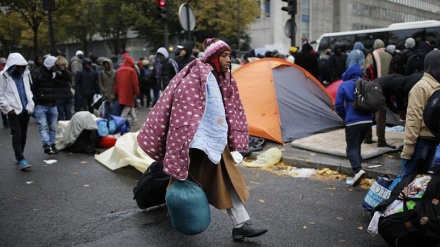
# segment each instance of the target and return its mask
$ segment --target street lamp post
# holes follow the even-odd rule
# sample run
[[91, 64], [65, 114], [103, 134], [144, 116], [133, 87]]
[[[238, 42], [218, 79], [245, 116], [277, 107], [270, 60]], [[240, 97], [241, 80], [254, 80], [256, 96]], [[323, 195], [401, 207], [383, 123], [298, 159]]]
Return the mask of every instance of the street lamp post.
[[43, 0], [43, 9], [47, 11], [48, 13], [49, 34], [50, 47], [50, 51], [51, 55], [57, 55], [57, 51], [55, 47], [55, 41], [53, 27], [52, 15], [52, 11], [56, 9], [55, 2], [55, 0]]

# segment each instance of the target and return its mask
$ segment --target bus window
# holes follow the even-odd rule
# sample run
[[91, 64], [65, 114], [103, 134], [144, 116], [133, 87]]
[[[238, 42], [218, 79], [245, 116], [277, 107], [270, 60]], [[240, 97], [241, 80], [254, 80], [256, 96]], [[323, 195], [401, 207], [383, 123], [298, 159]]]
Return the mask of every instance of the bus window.
[[387, 37], [387, 33], [385, 32], [377, 32], [373, 33], [369, 33], [357, 34], [356, 37], [356, 41], [359, 41], [363, 43], [365, 49], [371, 51], [373, 50], [374, 46], [374, 42], [376, 39], [380, 39], [386, 43]]
[[[333, 41], [333, 45], [339, 44], [341, 47], [343, 52], [344, 51], [349, 51], [353, 48], [354, 42], [354, 36], [352, 35], [345, 35], [343, 36], [339, 36], [335, 37], [335, 40]], [[332, 47], [332, 51], [334, 48], [335, 47]]]
[[424, 40], [424, 30], [422, 29], [409, 29], [407, 30], [402, 30], [390, 31], [389, 34], [388, 44], [396, 44], [400, 42], [405, 42], [406, 39], [410, 37], [414, 38], [417, 44]]
[[433, 48], [440, 48], [440, 27], [434, 27], [430, 28], [426, 28], [426, 36], [425, 40], [430, 42]]

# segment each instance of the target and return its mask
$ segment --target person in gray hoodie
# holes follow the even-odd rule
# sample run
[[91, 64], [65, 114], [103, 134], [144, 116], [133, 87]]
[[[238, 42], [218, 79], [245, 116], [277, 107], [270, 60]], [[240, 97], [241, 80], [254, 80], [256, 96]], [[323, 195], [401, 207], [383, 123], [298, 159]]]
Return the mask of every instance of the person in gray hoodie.
[[153, 105], [156, 103], [160, 96], [160, 91], [163, 91], [168, 85], [171, 79], [179, 72], [178, 65], [175, 60], [169, 57], [167, 50], [163, 46], [157, 50], [156, 54], [156, 58], [153, 64], [154, 68], [153, 68], [151, 76], [152, 80], [153, 96], [154, 96]]
[[23, 154], [27, 137], [27, 132], [30, 115], [34, 110], [34, 106], [33, 95], [31, 89], [32, 81], [29, 70], [25, 67], [29, 64], [20, 53], [11, 53], [8, 57], [4, 70], [0, 72], [0, 108], [3, 113], [8, 115], [8, 118], [11, 131], [12, 141], [12, 145], [15, 155], [16, 160], [18, 163], [18, 167], [21, 171], [30, 167]]

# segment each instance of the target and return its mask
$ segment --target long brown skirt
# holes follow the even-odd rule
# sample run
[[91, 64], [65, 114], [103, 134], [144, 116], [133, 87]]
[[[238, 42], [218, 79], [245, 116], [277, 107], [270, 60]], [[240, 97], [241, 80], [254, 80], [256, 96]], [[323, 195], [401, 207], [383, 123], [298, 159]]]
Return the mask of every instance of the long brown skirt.
[[[232, 203], [229, 189], [230, 189], [229, 185], [232, 184], [233, 189], [234, 188], [243, 204], [249, 199], [249, 192], [246, 185], [245, 179], [237, 167], [235, 162], [227, 145], [222, 154], [220, 164], [215, 164], [210, 161], [208, 157], [203, 151], [196, 149], [190, 149], [190, 162], [188, 179], [199, 184], [200, 184], [206, 195], [209, 203], [218, 209], [225, 209], [232, 208]], [[170, 185], [178, 179], [171, 177], [169, 185]]]

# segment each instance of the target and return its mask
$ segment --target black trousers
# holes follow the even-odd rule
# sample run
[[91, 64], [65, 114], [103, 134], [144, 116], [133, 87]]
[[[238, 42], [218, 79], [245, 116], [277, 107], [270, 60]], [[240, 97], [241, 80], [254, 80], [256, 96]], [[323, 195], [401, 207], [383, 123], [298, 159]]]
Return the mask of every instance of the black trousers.
[[18, 115], [14, 114], [8, 114], [8, 118], [12, 137], [12, 146], [14, 151], [15, 157], [17, 161], [20, 161], [25, 158], [23, 154], [24, 152], [27, 136], [27, 131], [30, 118], [29, 114], [25, 109], [23, 112]]

